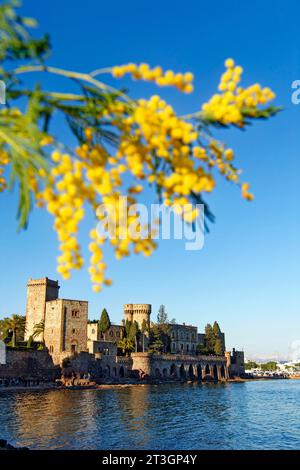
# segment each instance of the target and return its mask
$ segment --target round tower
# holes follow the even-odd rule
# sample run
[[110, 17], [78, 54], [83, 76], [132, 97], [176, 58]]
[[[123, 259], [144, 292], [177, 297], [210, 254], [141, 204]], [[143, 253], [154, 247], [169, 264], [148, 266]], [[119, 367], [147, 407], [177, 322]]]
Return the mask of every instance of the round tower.
[[124, 306], [124, 310], [125, 320], [128, 320], [132, 322], [136, 321], [141, 329], [142, 325], [144, 319], [146, 323], [149, 330], [150, 325], [151, 305], [152, 304], [125, 304]]

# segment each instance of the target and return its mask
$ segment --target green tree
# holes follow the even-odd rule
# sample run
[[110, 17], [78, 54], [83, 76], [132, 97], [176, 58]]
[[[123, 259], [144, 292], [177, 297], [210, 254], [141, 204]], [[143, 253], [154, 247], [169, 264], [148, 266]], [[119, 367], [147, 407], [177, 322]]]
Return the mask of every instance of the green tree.
[[221, 330], [216, 320], [213, 325], [213, 327], [211, 324], [207, 324], [205, 328], [205, 333], [204, 342], [206, 347], [210, 354], [212, 354], [223, 355], [224, 353], [223, 343], [221, 334]]
[[7, 337], [8, 331], [7, 332], [7, 327], [4, 321], [4, 319], [0, 320], [0, 340], [4, 341]]
[[24, 340], [24, 336], [26, 327], [26, 317], [21, 315], [17, 315], [15, 314], [10, 317], [6, 318], [4, 318], [3, 323], [4, 328], [9, 332], [12, 332], [12, 336], [11, 345], [15, 348], [19, 342]]
[[158, 324], [152, 323], [150, 328], [149, 349], [150, 351], [158, 353], [165, 353], [170, 351], [170, 345], [171, 341], [170, 334], [170, 328], [168, 324]]
[[134, 322], [132, 322], [130, 326], [128, 338], [132, 341], [133, 345], [134, 343], [135, 350], [137, 353], [137, 337], [139, 330], [138, 324], [135, 320]]
[[145, 335], [148, 330], [148, 326], [146, 321], [144, 318], [141, 326], [142, 340], [143, 353], [144, 351], [145, 353]]
[[32, 349], [34, 346], [34, 342], [35, 344], [34, 340], [33, 335], [30, 335], [27, 341], [27, 347], [28, 349]]
[[161, 328], [156, 324], [152, 323], [151, 326], [150, 330], [149, 347], [149, 351], [153, 353], [162, 353], [164, 349], [164, 343], [163, 341]]
[[100, 319], [98, 324], [100, 333], [104, 333], [107, 332], [111, 325], [110, 319], [108, 313], [106, 309], [104, 308], [102, 311]]
[[164, 305], [161, 305], [158, 312], [157, 319], [157, 324], [162, 325], [167, 324], [168, 322], [168, 315], [167, 313]]
[[124, 354], [126, 354], [128, 355], [135, 350], [135, 345], [131, 338], [124, 336], [118, 343], [118, 347], [122, 349]]
[[215, 337], [219, 337], [221, 335], [221, 331], [219, 325], [217, 321], [215, 321], [212, 328], [213, 330], [213, 334], [214, 332]]
[[204, 339], [205, 345], [209, 353], [214, 353], [215, 343], [215, 336], [213, 330], [213, 328], [210, 323], [205, 326], [205, 335]]
[[259, 366], [256, 362], [252, 361], [247, 361], [245, 364], [245, 368], [246, 370], [255, 369], [259, 368]]
[[205, 345], [201, 344], [198, 344], [196, 348], [197, 354], [201, 355], [205, 355], [209, 354], [209, 350], [208, 349]]
[[216, 339], [215, 342], [214, 349], [214, 353], [217, 355], [223, 355], [224, 353], [223, 348], [223, 344], [221, 339]]
[[260, 364], [260, 366], [261, 370], [266, 371], [275, 371], [277, 368], [277, 363], [274, 361], [270, 361], [265, 363]]

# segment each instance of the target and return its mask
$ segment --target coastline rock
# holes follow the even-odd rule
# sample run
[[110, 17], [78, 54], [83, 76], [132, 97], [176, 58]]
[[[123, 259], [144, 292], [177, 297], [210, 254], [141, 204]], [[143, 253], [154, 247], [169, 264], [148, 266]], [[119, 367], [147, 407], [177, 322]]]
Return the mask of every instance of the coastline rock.
[[0, 439], [0, 450], [18, 450], [25, 451], [30, 450], [26, 447], [20, 447], [18, 448], [13, 446], [6, 441], [8, 440]]

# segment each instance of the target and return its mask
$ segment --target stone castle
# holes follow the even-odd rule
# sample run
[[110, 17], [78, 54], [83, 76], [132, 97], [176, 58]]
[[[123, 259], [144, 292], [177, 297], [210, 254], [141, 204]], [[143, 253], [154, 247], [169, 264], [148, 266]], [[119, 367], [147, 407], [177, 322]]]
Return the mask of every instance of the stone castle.
[[[42, 332], [35, 339], [39, 341], [43, 341], [55, 365], [61, 365], [66, 358], [82, 358], [86, 369], [90, 368], [89, 364], [93, 363], [94, 370], [96, 363], [103, 376], [116, 378], [128, 376], [134, 372], [138, 373], [140, 377], [205, 379], [209, 377], [216, 380], [226, 380], [231, 375], [241, 375], [243, 371], [243, 352], [234, 351], [233, 355], [225, 350], [225, 335], [221, 333], [221, 338], [223, 346], [223, 355], [215, 356], [211, 355], [203, 356], [196, 354], [197, 346], [204, 342], [204, 334], [198, 333], [197, 327], [189, 325], [169, 324], [170, 330], [170, 352], [166, 354], [152, 354], [148, 352], [148, 333], [150, 325], [151, 304], [124, 304], [124, 319], [137, 322], [140, 329], [147, 324], [147, 330], [144, 334], [143, 352], [138, 349], [127, 358], [119, 354], [118, 343], [124, 334], [124, 325], [112, 325], [106, 333], [100, 333], [97, 321], [88, 321], [88, 302], [84, 300], [59, 299], [59, 288], [58, 281], [51, 280], [46, 277], [38, 280], [29, 279], [27, 286], [26, 325], [26, 340], [34, 333], [36, 325], [43, 325]], [[79, 368], [83, 369], [82, 360]]]

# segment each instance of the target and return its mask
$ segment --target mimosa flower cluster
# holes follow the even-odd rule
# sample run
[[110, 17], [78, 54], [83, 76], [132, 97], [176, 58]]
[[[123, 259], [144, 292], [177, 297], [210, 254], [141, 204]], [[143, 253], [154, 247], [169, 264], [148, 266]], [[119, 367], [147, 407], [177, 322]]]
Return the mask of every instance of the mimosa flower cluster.
[[192, 72], [180, 73], [176, 73], [171, 70], [163, 71], [163, 69], [159, 66], [151, 69], [149, 65], [145, 63], [139, 65], [132, 63], [113, 67], [112, 73], [115, 78], [122, 78], [126, 74], [130, 74], [134, 79], [139, 80], [151, 81], [155, 83], [160, 86], [175, 86], [177, 89], [186, 93], [191, 93], [193, 90], [193, 85], [192, 83], [194, 78]]
[[[115, 232], [107, 239], [92, 226], [90, 233], [90, 262], [89, 271], [94, 290], [99, 293], [103, 285], [110, 285], [112, 281], [106, 275], [106, 264], [104, 260], [104, 243], [110, 243], [117, 260], [133, 253], [149, 256], [156, 247], [152, 227], [143, 227], [137, 214], [129, 213], [128, 206], [124, 208], [119, 202], [122, 197], [127, 196], [130, 205], [139, 201], [145, 188], [151, 188], [164, 204], [181, 214], [186, 223], [192, 223], [199, 214], [191, 203], [206, 194], [212, 192], [216, 186], [216, 171], [229, 181], [239, 186], [243, 197], [250, 201], [254, 197], [249, 191], [249, 184], [240, 181], [241, 171], [234, 166], [235, 152], [210, 134], [206, 129], [210, 124], [225, 126], [232, 124], [243, 128], [246, 119], [257, 117], [259, 112], [275, 95], [269, 88], [262, 88], [258, 83], [242, 89], [240, 83], [243, 70], [229, 58], [225, 63], [226, 70], [221, 77], [219, 92], [203, 105], [201, 111], [185, 117], [177, 114], [174, 108], [157, 94], [148, 99], [132, 100], [122, 93], [114, 93], [97, 114], [92, 116], [96, 126], [86, 126], [80, 138], [80, 144], [74, 151], [64, 150], [54, 137], [40, 131], [37, 141], [45, 156], [49, 150], [51, 161], [49, 169], [29, 167], [23, 172], [38, 207], [45, 207], [54, 218], [54, 226], [59, 242], [58, 272], [67, 280], [73, 269], [81, 269], [84, 263], [84, 256], [78, 239], [80, 226], [88, 211], [95, 214], [95, 225], [100, 224], [107, 231], [116, 214], [118, 223]], [[115, 78], [120, 78], [129, 73], [134, 79], [150, 81], [159, 86], [174, 86], [181, 91], [188, 93], [193, 90], [193, 74], [164, 71], [159, 67], [152, 68], [146, 64], [128, 64], [114, 67], [110, 70]], [[3, 169], [10, 161], [10, 156], [0, 139], [0, 191], [6, 187]], [[97, 133], [98, 128], [104, 129], [114, 143], [108, 146]], [[97, 210], [102, 204], [111, 209], [105, 215]], [[127, 227], [120, 223], [126, 214]], [[133, 235], [130, 226], [136, 227]], [[187, 203], [191, 209], [186, 210]]]
[[225, 63], [226, 71], [222, 74], [218, 89], [222, 92], [216, 94], [206, 103], [202, 105], [203, 116], [209, 120], [216, 121], [224, 125], [228, 125], [232, 124], [243, 128], [245, 117], [255, 117], [259, 105], [264, 105], [274, 99], [275, 95], [269, 87], [263, 88], [258, 83], [245, 88], [240, 87], [239, 85], [243, 71], [242, 67], [236, 66], [232, 59], [228, 59]]

